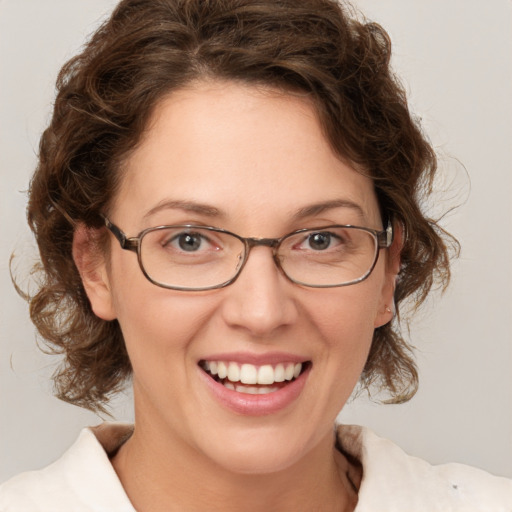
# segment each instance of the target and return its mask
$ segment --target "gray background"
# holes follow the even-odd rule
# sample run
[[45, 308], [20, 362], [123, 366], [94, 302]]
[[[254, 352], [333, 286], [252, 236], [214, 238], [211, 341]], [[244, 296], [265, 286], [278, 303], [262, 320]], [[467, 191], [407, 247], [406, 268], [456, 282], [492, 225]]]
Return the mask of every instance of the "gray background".
[[[512, 303], [512, 179], [510, 170], [512, 159], [512, 30], [512, 2], [508, 0], [431, 0], [424, 2], [405, 0], [359, 0], [354, 3], [369, 17], [381, 23], [390, 33], [394, 46], [394, 65], [409, 92], [412, 108], [420, 117], [440, 155], [443, 177], [435, 204], [429, 206], [437, 214], [455, 203], [462, 206], [445, 217], [444, 226], [459, 238], [464, 252], [454, 267], [453, 285], [443, 297], [434, 296], [411, 327], [411, 339], [417, 350], [421, 382], [420, 391], [410, 404], [383, 407], [361, 397], [346, 407], [340, 417], [343, 422], [365, 424], [395, 441], [409, 452], [435, 463], [458, 461], [478, 466], [492, 472], [512, 477], [512, 342], [511, 329]], [[72, 443], [81, 427], [102, 421], [97, 416], [52, 398], [49, 376], [55, 366], [54, 358], [40, 353], [24, 302], [15, 294], [9, 278], [8, 261], [13, 249], [18, 255], [14, 265], [22, 277], [36, 255], [24, 217], [28, 181], [36, 160], [38, 138], [50, 114], [55, 76], [64, 61], [72, 56], [114, 4], [114, 0], [0, 0], [0, 237], [0, 481], [20, 471], [45, 466]], [[114, 415], [118, 420], [132, 418], [129, 394], [114, 403]]]

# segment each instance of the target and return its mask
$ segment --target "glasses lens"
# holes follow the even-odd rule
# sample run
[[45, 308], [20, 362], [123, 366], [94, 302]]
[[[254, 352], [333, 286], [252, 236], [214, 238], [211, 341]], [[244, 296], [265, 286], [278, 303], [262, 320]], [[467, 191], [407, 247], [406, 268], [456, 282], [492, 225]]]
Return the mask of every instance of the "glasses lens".
[[322, 287], [346, 285], [357, 282], [367, 277], [375, 264], [378, 252], [377, 240], [374, 234], [361, 228], [349, 227], [329, 227], [321, 230], [308, 230], [288, 236], [283, 241], [278, 251], [279, 261], [284, 272], [294, 281], [303, 285]]
[[154, 229], [145, 232], [141, 240], [140, 253], [141, 264], [148, 277], [154, 282], [162, 286], [180, 289], [199, 289], [219, 286], [230, 280], [235, 276], [242, 261], [245, 248], [244, 243], [234, 236], [214, 229], [190, 226], [174, 226]]
[[[235, 277], [244, 260], [245, 248], [244, 242], [234, 235], [214, 228], [190, 226], [171, 226], [151, 229], [143, 233], [140, 244], [140, 260], [144, 272], [150, 280], [159, 285], [170, 288], [186, 290], [194, 290], [213, 288], [226, 284]], [[341, 286], [355, 283], [364, 279], [369, 275], [376, 261], [378, 253], [378, 244], [376, 236], [371, 232], [361, 228], [341, 226], [331, 226], [325, 228], [302, 231], [288, 236], [283, 239], [277, 251], [277, 259], [284, 273], [294, 282], [308, 286], [319, 287]]]

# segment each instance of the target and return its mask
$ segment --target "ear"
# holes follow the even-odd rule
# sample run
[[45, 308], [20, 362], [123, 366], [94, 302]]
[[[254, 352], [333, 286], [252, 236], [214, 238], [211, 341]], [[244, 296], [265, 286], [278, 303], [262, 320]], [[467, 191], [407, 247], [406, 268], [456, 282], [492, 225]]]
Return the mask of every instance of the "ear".
[[73, 258], [82, 280], [83, 285], [94, 312], [98, 317], [108, 321], [113, 320], [117, 317], [113, 305], [111, 289], [107, 269], [107, 256], [100, 243], [101, 237], [100, 230], [89, 228], [81, 224], [75, 229], [73, 241]]
[[397, 221], [393, 226], [394, 235], [392, 244], [387, 251], [386, 257], [385, 278], [381, 293], [381, 298], [378, 312], [374, 324], [375, 328], [380, 327], [391, 321], [395, 314], [395, 308], [394, 295], [397, 277], [400, 270], [401, 262], [400, 256], [403, 245], [403, 225]]

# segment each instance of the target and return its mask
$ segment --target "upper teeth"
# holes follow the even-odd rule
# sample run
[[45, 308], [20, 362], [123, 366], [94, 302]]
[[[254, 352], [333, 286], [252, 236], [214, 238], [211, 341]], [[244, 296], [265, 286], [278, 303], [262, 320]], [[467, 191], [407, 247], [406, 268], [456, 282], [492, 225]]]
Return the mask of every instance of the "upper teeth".
[[240, 382], [244, 384], [252, 384], [269, 385], [278, 382], [289, 381], [299, 376], [302, 369], [302, 363], [280, 363], [274, 366], [269, 364], [260, 366], [256, 366], [248, 363], [240, 364], [235, 362], [215, 361], [204, 361], [203, 366], [205, 370], [209, 371], [212, 375], [216, 375], [221, 379], [227, 378], [230, 382]]

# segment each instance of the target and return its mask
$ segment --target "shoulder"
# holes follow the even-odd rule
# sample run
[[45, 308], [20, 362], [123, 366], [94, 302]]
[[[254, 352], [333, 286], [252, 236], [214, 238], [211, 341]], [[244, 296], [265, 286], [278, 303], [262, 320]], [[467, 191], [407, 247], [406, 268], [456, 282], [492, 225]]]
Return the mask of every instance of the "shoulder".
[[115, 439], [120, 443], [129, 436], [130, 426], [117, 424], [106, 424], [97, 429], [83, 429], [77, 440], [65, 454], [54, 463], [41, 470], [23, 473], [0, 485], [0, 512], [50, 512], [113, 511], [135, 512], [134, 511], [110, 462], [108, 454], [115, 446]]
[[359, 493], [359, 502], [356, 512], [365, 512], [377, 510], [410, 512], [428, 510], [432, 512], [436, 511], [493, 512], [512, 510], [512, 480], [495, 476], [476, 468], [460, 464], [449, 464], [434, 466], [421, 459], [410, 456], [389, 440], [382, 439], [368, 429], [355, 426], [339, 426], [337, 432], [340, 448], [361, 462], [363, 469], [363, 477]]

